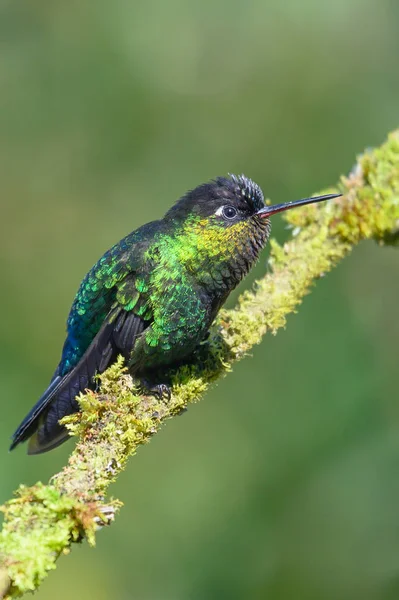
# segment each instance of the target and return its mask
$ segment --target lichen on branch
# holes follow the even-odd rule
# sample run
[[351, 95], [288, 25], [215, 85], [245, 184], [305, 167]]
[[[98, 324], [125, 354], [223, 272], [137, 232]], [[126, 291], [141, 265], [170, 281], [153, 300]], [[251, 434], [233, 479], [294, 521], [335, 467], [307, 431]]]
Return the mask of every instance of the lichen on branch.
[[94, 546], [96, 530], [112, 521], [121, 503], [116, 500], [105, 500], [108, 488], [140, 445], [148, 442], [166, 420], [180, 413], [187, 405], [200, 399], [212, 381], [228, 373], [235, 361], [241, 359], [269, 331], [273, 333], [285, 326], [287, 314], [294, 312], [315, 281], [335, 266], [360, 241], [373, 238], [380, 244], [399, 244], [399, 130], [391, 134], [382, 146], [361, 156], [348, 177], [342, 177], [337, 187], [329, 191], [342, 191], [343, 197], [321, 205], [311, 205], [286, 213], [286, 219], [291, 228], [291, 239], [282, 246], [271, 240], [270, 270], [255, 286], [240, 297], [236, 308], [222, 311], [213, 327], [207, 344], [200, 346], [191, 363], [172, 373], [172, 399], [168, 402], [139, 394], [121, 359], [101, 376], [99, 392], [88, 392], [79, 399], [82, 413], [63, 419], [71, 433], [79, 438], [66, 466], [46, 485], [39, 483], [31, 487], [20, 486], [15, 498], [3, 505], [4, 523], [0, 538], [0, 598], [14, 598], [36, 589], [50, 570], [55, 568], [57, 558], [70, 550], [73, 543], [85, 538]]

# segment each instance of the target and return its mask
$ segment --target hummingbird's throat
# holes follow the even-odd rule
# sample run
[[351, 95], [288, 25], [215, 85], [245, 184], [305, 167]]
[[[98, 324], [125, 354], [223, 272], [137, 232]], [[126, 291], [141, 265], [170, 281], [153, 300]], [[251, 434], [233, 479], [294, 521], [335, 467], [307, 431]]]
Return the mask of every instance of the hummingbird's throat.
[[261, 251], [264, 247], [270, 234], [270, 221], [266, 219], [259, 219], [249, 218], [228, 227], [217, 224], [208, 219], [200, 219], [193, 221], [185, 227], [181, 246], [180, 259], [190, 273], [194, 273], [198, 279], [207, 281], [209, 285], [220, 286], [227, 290], [232, 290], [248, 272], [258, 258]]

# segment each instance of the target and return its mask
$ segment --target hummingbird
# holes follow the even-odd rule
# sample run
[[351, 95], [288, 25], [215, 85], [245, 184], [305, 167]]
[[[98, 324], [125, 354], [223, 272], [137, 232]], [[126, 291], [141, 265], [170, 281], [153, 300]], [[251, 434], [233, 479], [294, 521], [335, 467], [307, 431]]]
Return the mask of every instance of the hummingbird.
[[341, 194], [329, 194], [276, 205], [266, 205], [261, 188], [245, 175], [230, 175], [212, 180], [189, 191], [176, 202], [161, 219], [143, 225], [117, 243], [101, 257], [84, 278], [74, 299], [67, 322], [67, 334], [60, 361], [47, 389], [13, 434], [10, 450], [29, 439], [28, 454], [39, 454], [55, 448], [69, 438], [68, 431], [58, 422], [64, 417], [80, 410], [75, 396], [87, 389], [95, 389], [96, 374], [101, 374], [122, 354], [133, 376], [143, 382], [148, 392], [166, 398], [170, 397], [170, 386], [164, 382], [151, 385], [153, 373], [181, 364], [207, 336], [212, 323], [231, 292], [255, 264], [270, 235], [270, 216], [297, 207], [338, 197]]

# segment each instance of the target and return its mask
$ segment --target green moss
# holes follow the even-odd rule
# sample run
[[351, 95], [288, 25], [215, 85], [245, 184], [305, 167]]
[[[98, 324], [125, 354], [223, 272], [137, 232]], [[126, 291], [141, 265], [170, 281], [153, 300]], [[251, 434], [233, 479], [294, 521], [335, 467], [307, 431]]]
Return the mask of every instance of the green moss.
[[86, 537], [94, 545], [94, 532], [97, 527], [95, 517], [101, 514], [95, 504], [84, 504], [73, 498], [63, 495], [52, 485], [44, 485], [39, 483], [31, 487], [21, 486], [16, 493], [16, 497], [0, 508], [4, 512], [5, 520], [0, 537], [0, 554], [2, 558], [2, 567], [7, 573], [11, 582], [9, 593], [14, 597], [37, 588], [49, 570], [54, 569], [59, 554], [68, 552], [71, 543]]
[[360, 157], [350, 176], [342, 178], [338, 187], [345, 196], [321, 205], [314, 205], [286, 213], [286, 219], [292, 230], [292, 238], [282, 246], [271, 240], [270, 272], [256, 284], [254, 290], [245, 292], [240, 298], [236, 309], [221, 311], [207, 343], [199, 348], [192, 363], [170, 373], [173, 393], [170, 401], [140, 395], [121, 359], [99, 377], [100, 388], [97, 393], [90, 392], [80, 395], [79, 401], [82, 412], [62, 420], [72, 435], [78, 436], [79, 440], [65, 468], [53, 478], [49, 485], [38, 484], [30, 488], [20, 487], [16, 498], [4, 505], [5, 520], [0, 538], [0, 589], [9, 587], [8, 597], [16, 597], [29, 590], [36, 589], [49, 570], [53, 569], [58, 555], [69, 551], [71, 544], [84, 538], [94, 545], [96, 528], [111, 521], [121, 504], [117, 499], [103, 504], [108, 487], [125, 467], [128, 459], [159, 430], [163, 422], [202, 397], [211, 382], [229, 372], [234, 362], [248, 354], [252, 347], [260, 342], [267, 331], [274, 333], [286, 324], [286, 315], [295, 311], [316, 280], [331, 269], [361, 240], [373, 238], [382, 244], [399, 242], [399, 132], [394, 132], [383, 146]]

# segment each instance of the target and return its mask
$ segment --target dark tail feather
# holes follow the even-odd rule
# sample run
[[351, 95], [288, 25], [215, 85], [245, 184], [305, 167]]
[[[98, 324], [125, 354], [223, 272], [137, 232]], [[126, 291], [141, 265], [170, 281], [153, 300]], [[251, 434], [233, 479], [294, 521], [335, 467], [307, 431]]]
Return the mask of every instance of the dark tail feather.
[[38, 454], [53, 449], [69, 438], [68, 430], [58, 423], [60, 419], [75, 412], [79, 411], [79, 405], [75, 398], [80, 392], [93, 386], [92, 379], [96, 369], [90, 370], [86, 354], [75, 368], [69, 373], [63, 377], [58, 376], [51, 383], [49, 387], [17, 429], [13, 436], [10, 451], [20, 443], [25, 441], [29, 438], [28, 454]]
[[61, 385], [64, 378], [57, 376], [53, 380], [47, 389], [21, 423], [12, 436], [12, 442], [10, 446], [10, 451], [14, 449], [18, 444], [27, 440], [34, 433], [37, 428], [38, 420], [49, 404], [55, 396]]
[[97, 373], [102, 373], [117, 357], [121, 353], [127, 358], [130, 354], [137, 337], [144, 329], [144, 321], [131, 313], [122, 310], [111, 313], [90, 346], [74, 369], [63, 377], [56, 376], [49, 387], [17, 429], [13, 436], [10, 450], [29, 438], [28, 454], [38, 454], [53, 449], [68, 439], [69, 435], [65, 427], [59, 424], [61, 418], [79, 411], [79, 405], [75, 397], [86, 389], [94, 389], [93, 377]]
[[75, 369], [62, 380], [61, 384], [51, 399], [47, 407], [42, 410], [35, 423], [35, 431], [30, 438], [28, 446], [28, 454], [39, 454], [50, 450], [60, 445], [69, 438], [69, 434], [65, 427], [59, 424], [59, 420], [66, 416], [79, 411], [79, 405], [75, 398], [81, 392], [93, 386], [92, 378], [95, 373], [95, 369], [90, 378], [85, 364], [79, 363]]

